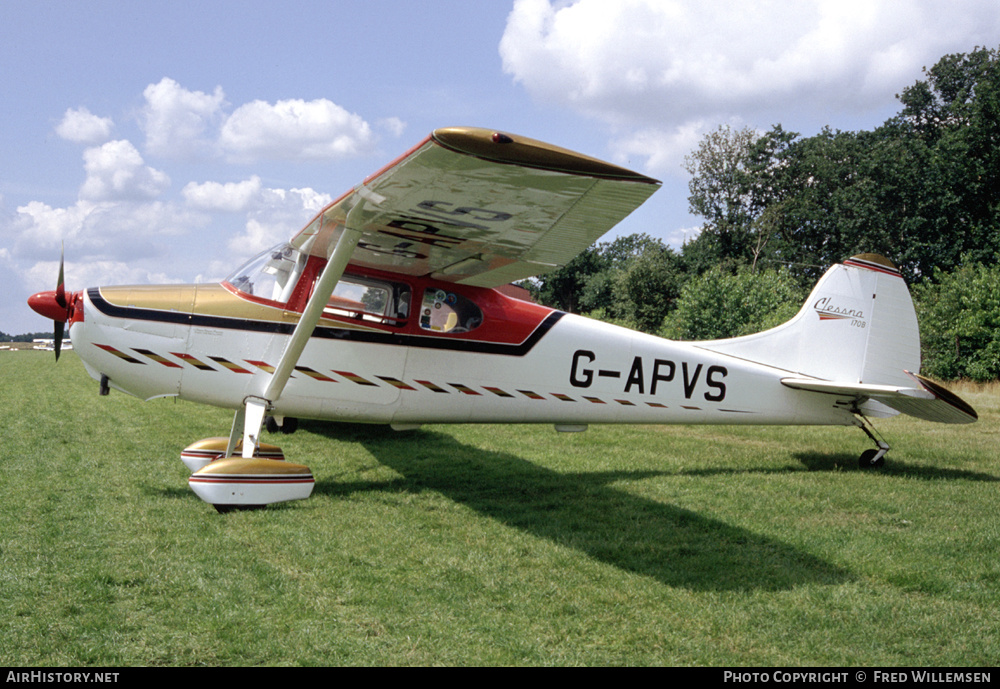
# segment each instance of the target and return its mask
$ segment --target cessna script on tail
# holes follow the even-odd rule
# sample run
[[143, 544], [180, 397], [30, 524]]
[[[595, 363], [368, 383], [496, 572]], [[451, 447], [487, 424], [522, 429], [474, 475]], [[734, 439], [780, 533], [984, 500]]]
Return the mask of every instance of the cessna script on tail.
[[858, 255], [830, 268], [794, 319], [770, 331], [728, 340], [678, 343], [506, 296], [504, 285], [562, 267], [645, 201], [661, 185], [656, 180], [611, 164], [527, 138], [476, 128], [438, 129], [409, 151], [325, 208], [289, 242], [262, 253], [219, 284], [100, 287], [67, 293], [60, 273], [57, 290], [34, 295], [28, 303], [56, 323], [56, 354], [67, 322], [73, 346], [104, 393], [113, 388], [146, 399], [169, 396], [236, 410], [230, 435], [198, 441], [182, 451], [194, 492], [221, 511], [309, 497], [315, 481], [309, 468], [286, 461], [280, 448], [259, 442], [263, 426], [291, 432], [298, 418], [375, 423], [406, 429], [429, 423], [549, 423], [564, 431], [582, 430], [593, 423], [857, 425], [877, 444], [859, 459], [863, 467], [880, 466], [889, 447], [875, 435], [867, 419], [903, 413], [932, 421], [960, 424], [976, 420], [976, 411], [953, 394], [919, 375], [920, 354], [917, 322], [909, 293], [896, 267], [880, 255]]

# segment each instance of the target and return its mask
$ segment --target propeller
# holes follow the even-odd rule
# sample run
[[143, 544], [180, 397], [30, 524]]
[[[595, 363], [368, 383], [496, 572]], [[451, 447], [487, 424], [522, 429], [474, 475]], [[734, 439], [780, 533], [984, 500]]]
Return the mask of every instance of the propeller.
[[64, 284], [64, 247], [61, 251], [58, 279], [56, 290], [40, 292], [29, 297], [28, 304], [34, 311], [54, 321], [54, 349], [57, 362], [59, 357], [65, 329], [65, 323], [71, 319], [73, 311], [70, 301], [67, 297]]

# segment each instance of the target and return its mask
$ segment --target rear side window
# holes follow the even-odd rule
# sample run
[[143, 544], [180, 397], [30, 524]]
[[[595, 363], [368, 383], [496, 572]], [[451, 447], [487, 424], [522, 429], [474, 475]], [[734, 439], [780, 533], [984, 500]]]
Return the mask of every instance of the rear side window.
[[483, 319], [482, 312], [474, 302], [458, 294], [435, 288], [425, 289], [420, 308], [419, 322], [422, 329], [442, 333], [461, 333], [470, 331], [481, 325]]

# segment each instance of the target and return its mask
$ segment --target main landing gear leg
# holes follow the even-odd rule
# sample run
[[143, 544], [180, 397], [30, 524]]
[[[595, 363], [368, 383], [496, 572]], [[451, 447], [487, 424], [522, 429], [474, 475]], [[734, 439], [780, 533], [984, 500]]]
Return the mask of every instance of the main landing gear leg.
[[890, 447], [882, 438], [877, 435], [877, 431], [871, 425], [867, 418], [862, 415], [857, 415], [856, 420], [856, 425], [862, 429], [865, 433], [876, 445], [878, 449], [870, 449], [866, 450], [860, 455], [859, 462], [859, 468], [863, 470], [877, 469], [884, 466], [886, 453], [889, 451]]

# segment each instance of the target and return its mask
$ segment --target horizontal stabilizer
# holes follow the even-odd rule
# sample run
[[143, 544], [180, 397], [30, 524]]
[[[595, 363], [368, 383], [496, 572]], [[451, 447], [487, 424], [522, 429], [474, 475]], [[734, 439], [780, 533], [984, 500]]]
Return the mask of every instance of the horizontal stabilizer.
[[907, 375], [916, 383], [918, 387], [902, 387], [887, 385], [861, 384], [819, 380], [810, 378], [783, 378], [780, 383], [790, 388], [850, 398], [860, 404], [868, 400], [874, 400], [899, 412], [925, 420], [944, 423], [972, 423], [978, 419], [978, 415], [970, 405], [953, 393], [924, 377], [907, 371]]

